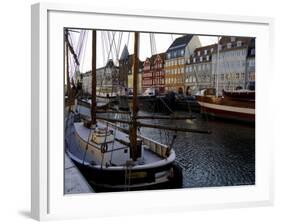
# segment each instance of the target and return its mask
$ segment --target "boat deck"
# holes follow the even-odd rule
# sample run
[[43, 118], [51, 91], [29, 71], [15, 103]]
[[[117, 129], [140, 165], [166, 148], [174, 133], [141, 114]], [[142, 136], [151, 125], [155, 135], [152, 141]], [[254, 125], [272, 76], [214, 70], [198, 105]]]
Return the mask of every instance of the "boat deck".
[[[112, 142], [108, 143], [108, 152], [103, 154], [100, 151], [100, 145], [97, 145], [90, 141], [88, 147], [88, 151], [84, 150], [89, 138], [90, 130], [84, 126], [82, 122], [74, 123], [69, 129], [66, 133], [67, 144], [68, 150], [72, 155], [76, 157], [75, 159], [85, 164], [87, 163], [92, 165], [117, 166], [126, 166], [127, 161], [130, 160], [129, 155], [129, 147], [115, 140]], [[167, 160], [162, 157], [149, 149], [148, 150], [148, 146], [143, 145], [143, 149], [142, 158], [138, 160], [138, 165], [153, 164], [158, 163], [162, 160]], [[114, 135], [115, 133], [115, 138], [121, 139], [124, 141], [129, 142], [128, 135], [118, 130], [114, 130], [112, 127], [108, 127], [109, 130], [113, 130]], [[106, 127], [105, 123], [98, 122], [98, 127]], [[83, 141], [76, 141], [80, 138]], [[86, 145], [82, 145], [84, 141]], [[71, 122], [69, 120], [69, 125]]]

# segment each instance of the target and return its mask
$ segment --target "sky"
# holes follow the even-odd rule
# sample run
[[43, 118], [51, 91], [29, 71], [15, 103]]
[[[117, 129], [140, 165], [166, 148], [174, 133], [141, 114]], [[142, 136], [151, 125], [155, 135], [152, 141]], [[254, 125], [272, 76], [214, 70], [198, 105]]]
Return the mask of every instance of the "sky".
[[[97, 31], [97, 68], [104, 66], [108, 59], [113, 59], [117, 64], [117, 54], [119, 59], [123, 49], [126, 44], [130, 54], [133, 54], [133, 50], [134, 36], [133, 32], [120, 32], [108, 31]], [[152, 45], [154, 47], [151, 47], [150, 40], [151, 35], [148, 33], [140, 33], [139, 57], [142, 61], [151, 56], [151, 53], [164, 53], [176, 38], [182, 36], [175, 34], [164, 34], [156, 33], [153, 35], [155, 40]], [[85, 72], [91, 70], [91, 65], [92, 31], [86, 31], [83, 43], [84, 43], [81, 53], [80, 64], [80, 72]], [[217, 37], [213, 36], [199, 36], [200, 41], [202, 46], [204, 46], [218, 42], [217, 41]], [[71, 30], [70, 33], [70, 38], [73, 45], [76, 50], [79, 42], [80, 30]], [[70, 73], [74, 74], [73, 69], [70, 68]], [[113, 34], [114, 36], [115, 42], [112, 41]], [[151, 51], [151, 48], [154, 49], [154, 51]], [[71, 59], [73, 65], [73, 59]]]

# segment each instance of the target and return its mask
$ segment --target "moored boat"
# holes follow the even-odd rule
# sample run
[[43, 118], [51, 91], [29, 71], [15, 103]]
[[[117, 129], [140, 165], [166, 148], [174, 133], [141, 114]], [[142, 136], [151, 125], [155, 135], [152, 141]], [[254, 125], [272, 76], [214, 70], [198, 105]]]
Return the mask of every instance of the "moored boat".
[[250, 91], [241, 91], [240, 89], [239, 94], [237, 91], [233, 92], [228, 91], [224, 91], [225, 95], [221, 96], [211, 95], [206, 94], [201, 96], [196, 96], [197, 101], [201, 108], [201, 113], [208, 114], [212, 116], [221, 118], [241, 121], [248, 122], [255, 122], [255, 91], [248, 92]]
[[[209, 88], [202, 90], [200, 94], [196, 96], [197, 101], [199, 104], [201, 113], [208, 114], [212, 116], [232, 120], [241, 121], [253, 123], [255, 122], [255, 92], [253, 83], [248, 82], [248, 86], [243, 90], [241, 86], [237, 86], [235, 90], [229, 91], [222, 89], [222, 93], [219, 93], [219, 80], [220, 68], [219, 64], [220, 54], [220, 41], [218, 36], [217, 51], [216, 67], [215, 82], [215, 88]], [[246, 84], [246, 80], [244, 80], [244, 84]]]
[[[182, 181], [181, 169], [175, 163], [175, 151], [164, 145], [142, 136], [138, 136], [138, 148], [139, 152], [138, 157], [135, 161], [131, 159], [132, 154], [129, 136], [116, 128], [114, 124], [105, 123], [98, 121], [97, 126], [93, 129], [84, 126], [83, 122], [76, 122], [72, 123], [73, 119], [69, 119], [70, 122], [68, 131], [69, 137], [67, 140], [67, 153], [69, 156], [89, 182], [96, 192], [134, 190], [173, 188], [177, 188], [181, 187]], [[96, 136], [100, 129], [107, 133], [103, 136]]]
[[[122, 191], [152, 189], [159, 189], [180, 188], [182, 184], [182, 175], [181, 168], [175, 163], [176, 154], [172, 147], [175, 139], [175, 135], [172, 139], [170, 145], [165, 145], [143, 136], [138, 133], [139, 127], [153, 128], [174, 131], [208, 133], [208, 131], [203, 131], [184, 128], [169, 127], [140, 122], [139, 119], [172, 119], [167, 116], [138, 116], [137, 93], [137, 76], [136, 76], [138, 69], [137, 65], [139, 33], [135, 32], [133, 86], [132, 109], [125, 111], [104, 111], [108, 113], [118, 113], [128, 115], [126, 119], [104, 117], [96, 114], [99, 112], [96, 103], [91, 104], [91, 117], [89, 118], [81, 116], [74, 111], [69, 110], [68, 119], [66, 119], [65, 138], [65, 147], [66, 152], [89, 182], [96, 192], [111, 191]], [[97, 102], [96, 93], [96, 31], [93, 29], [92, 46], [92, 102]], [[173, 117], [173, 119], [189, 119], [185, 117]], [[128, 126], [121, 127], [120, 123]]]

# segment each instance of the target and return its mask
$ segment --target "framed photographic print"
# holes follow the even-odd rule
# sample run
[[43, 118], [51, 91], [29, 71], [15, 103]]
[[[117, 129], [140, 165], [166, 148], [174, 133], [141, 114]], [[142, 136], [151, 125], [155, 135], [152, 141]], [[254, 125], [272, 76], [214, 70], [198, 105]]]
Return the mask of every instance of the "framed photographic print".
[[265, 132], [268, 122], [270, 110], [265, 92], [271, 86], [268, 77], [271, 73], [270, 57], [273, 46], [272, 35], [273, 19], [180, 12], [109, 10], [83, 6], [40, 3], [32, 6], [32, 197], [32, 217], [41, 220], [63, 218], [91, 217], [190, 210], [195, 209], [270, 205], [273, 199], [272, 148], [269, 133]]

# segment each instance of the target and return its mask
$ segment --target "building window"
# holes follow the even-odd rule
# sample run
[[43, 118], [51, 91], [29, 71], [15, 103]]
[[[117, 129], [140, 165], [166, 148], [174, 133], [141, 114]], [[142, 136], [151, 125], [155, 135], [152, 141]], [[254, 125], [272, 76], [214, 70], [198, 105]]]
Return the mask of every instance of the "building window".
[[168, 59], [172, 58], [171, 57], [171, 53], [168, 53], [167, 56]]
[[201, 56], [200, 58], [200, 62], [202, 62], [203, 61], [203, 57]]
[[212, 47], [210, 51], [212, 52], [210, 53], [213, 53], [214, 49]]
[[188, 58], [187, 61], [188, 64], [190, 64], [190, 58]]
[[231, 42], [234, 42], [235, 41], [235, 37], [231, 37]]
[[207, 61], [209, 61], [209, 55], [207, 55], [206, 58]]
[[197, 55], [200, 56], [200, 51], [199, 52], [198, 50]]
[[237, 41], [237, 47], [241, 47], [242, 45], [242, 41]]
[[196, 58], [193, 58], [193, 63], [196, 63]]
[[232, 43], [231, 45], [231, 43], [227, 43], [227, 47], [228, 49], [231, 48]]
[[253, 55], [255, 55], [255, 48], [251, 49], [251, 50], [250, 54]]
[[185, 55], [184, 54], [184, 50], [181, 50], [181, 56]]
[[204, 52], [205, 56], [207, 54], [207, 50], [205, 48]]

